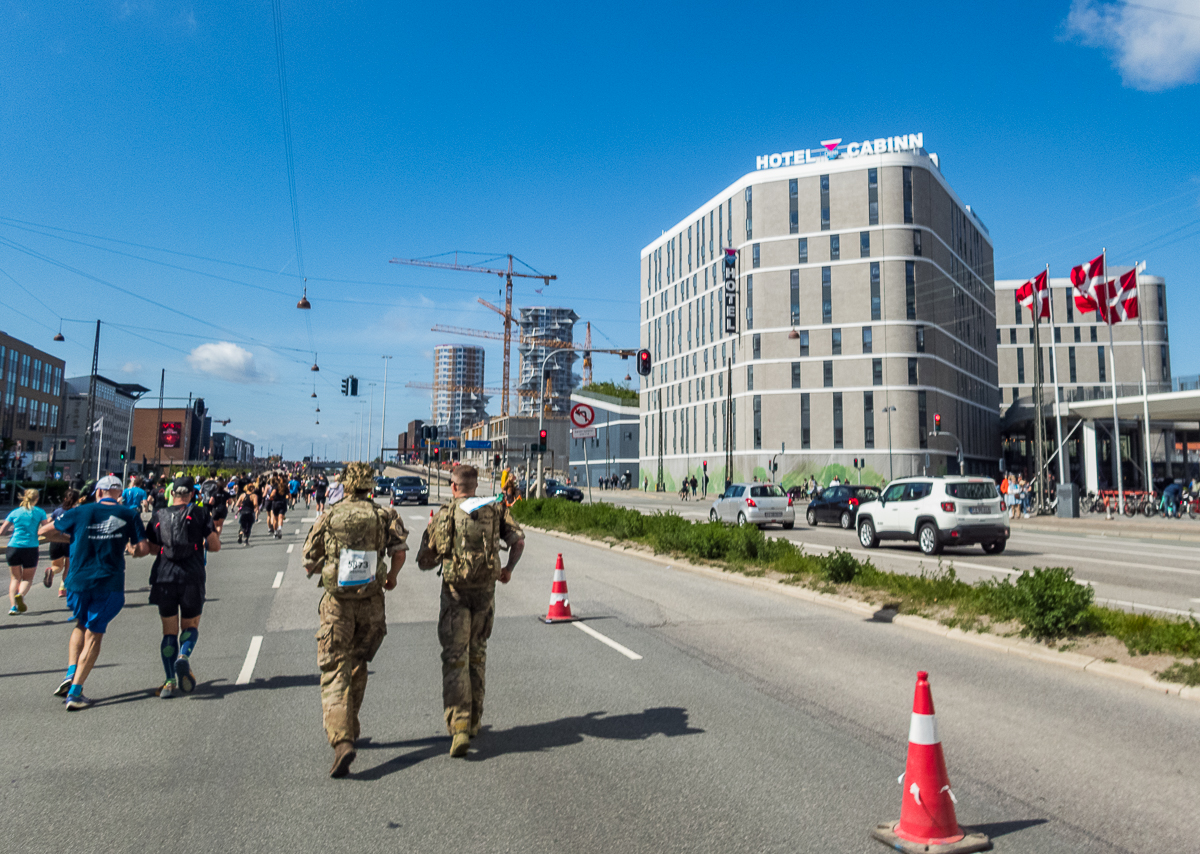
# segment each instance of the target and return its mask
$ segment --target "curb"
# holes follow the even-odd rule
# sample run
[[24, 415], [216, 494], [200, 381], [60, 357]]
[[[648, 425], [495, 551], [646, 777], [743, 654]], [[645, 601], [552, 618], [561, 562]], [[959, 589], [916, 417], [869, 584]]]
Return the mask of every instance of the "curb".
[[1045, 532], [1084, 535], [1106, 538], [1178, 542], [1200, 542], [1200, 533], [1173, 533], [1156, 530], [1142, 531], [1127, 529], [1082, 527], [1058, 523], [1045, 524], [1025, 522], [1021, 524], [1024, 520], [1013, 520], [1019, 523], [1009, 526], [1014, 530], [1021, 530], [1031, 532]]
[[[1130, 666], [1107, 662], [1102, 659], [1071, 652], [1058, 652], [1033, 642], [950, 628], [929, 618], [899, 614], [890, 619], [893, 624], [1001, 653], [1065, 667], [1193, 701], [1200, 701], [1200, 688], [1160, 681], [1150, 673]], [[851, 598], [797, 587], [769, 579], [752, 577], [693, 564], [684, 559], [672, 559], [656, 554], [638, 554], [643, 558], [676, 569], [743, 586], [770, 591], [808, 602], [871, 618], [879, 611], [879, 607]], [[618, 546], [580, 535], [523, 525], [524, 529], [589, 546], [612, 549]], [[628, 547], [620, 546], [623, 551], [629, 551]]]

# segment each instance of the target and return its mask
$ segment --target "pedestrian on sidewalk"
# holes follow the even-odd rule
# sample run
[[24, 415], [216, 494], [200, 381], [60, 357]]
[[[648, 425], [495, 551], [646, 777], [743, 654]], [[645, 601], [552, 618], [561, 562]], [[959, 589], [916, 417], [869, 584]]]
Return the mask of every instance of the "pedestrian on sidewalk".
[[138, 558], [150, 552], [138, 510], [120, 505], [121, 480], [114, 476], [105, 476], [96, 484], [96, 502], [78, 505], [55, 520], [43, 522], [38, 533], [51, 541], [71, 542], [71, 570], [66, 580], [67, 602], [77, 620], [68, 644], [68, 667], [64, 678], [54, 693], [66, 697], [64, 705], [68, 711], [86, 709], [94, 703], [83, 694], [84, 683], [97, 660], [103, 639], [109, 624], [124, 606], [125, 572], [125, 554]]
[[27, 612], [25, 597], [29, 592], [36, 572], [39, 554], [38, 528], [48, 517], [44, 510], [37, 506], [41, 494], [35, 489], [26, 489], [23, 493], [19, 506], [11, 511], [0, 526], [0, 536], [11, 535], [6, 551], [6, 561], [10, 570], [9, 596], [10, 602], [10, 616]]

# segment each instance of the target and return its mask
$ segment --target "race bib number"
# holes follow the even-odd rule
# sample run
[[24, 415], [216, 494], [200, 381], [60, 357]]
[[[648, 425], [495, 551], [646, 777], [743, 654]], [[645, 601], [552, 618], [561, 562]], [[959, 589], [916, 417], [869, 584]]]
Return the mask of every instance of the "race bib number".
[[342, 548], [339, 556], [338, 573], [338, 586], [343, 587], [354, 587], [366, 584], [375, 579], [378, 556], [376, 551], [355, 550]]

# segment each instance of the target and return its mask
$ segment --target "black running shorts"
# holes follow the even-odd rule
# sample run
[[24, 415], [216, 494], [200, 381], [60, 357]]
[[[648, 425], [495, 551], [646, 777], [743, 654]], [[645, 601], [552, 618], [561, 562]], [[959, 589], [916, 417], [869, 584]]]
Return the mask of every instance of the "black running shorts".
[[164, 582], [151, 585], [149, 603], [158, 606], [160, 616], [166, 618], [174, 616], [178, 613], [185, 619], [197, 618], [202, 614], [205, 597], [205, 586], [201, 583], [179, 582]]
[[224, 519], [228, 516], [228, 506], [223, 500], [214, 505], [211, 511], [211, 517], [214, 521]]
[[277, 515], [285, 515], [288, 509], [288, 503], [286, 499], [277, 499], [273, 501], [272, 508], [272, 512]]
[[17, 548], [9, 547], [6, 550], [6, 561], [9, 566], [23, 568], [36, 567], [40, 550], [36, 547]]
[[71, 544], [67, 543], [50, 541], [49, 546], [49, 559], [52, 561], [69, 558]]

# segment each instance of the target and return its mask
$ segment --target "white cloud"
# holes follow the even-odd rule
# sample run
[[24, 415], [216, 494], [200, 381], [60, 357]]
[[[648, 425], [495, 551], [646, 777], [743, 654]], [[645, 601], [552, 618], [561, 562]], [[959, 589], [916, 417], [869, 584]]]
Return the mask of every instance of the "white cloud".
[[142, 370], [142, 365], [139, 363], [130, 361], [124, 364], [121, 369], [122, 372], [128, 374], [136, 374]]
[[1200, 74], [1200, 7], [1195, 0], [1153, 0], [1154, 11], [1147, 6], [1118, 3], [1097, 3], [1092, 0], [1074, 0], [1065, 25], [1065, 32], [1087, 46], [1103, 48], [1110, 53], [1125, 85], [1144, 91], [1160, 91], [1196, 82]]
[[187, 358], [190, 365], [199, 372], [210, 374], [228, 381], [240, 383], [253, 383], [266, 381], [256, 366], [254, 354], [231, 342], [205, 343], [195, 348]]

